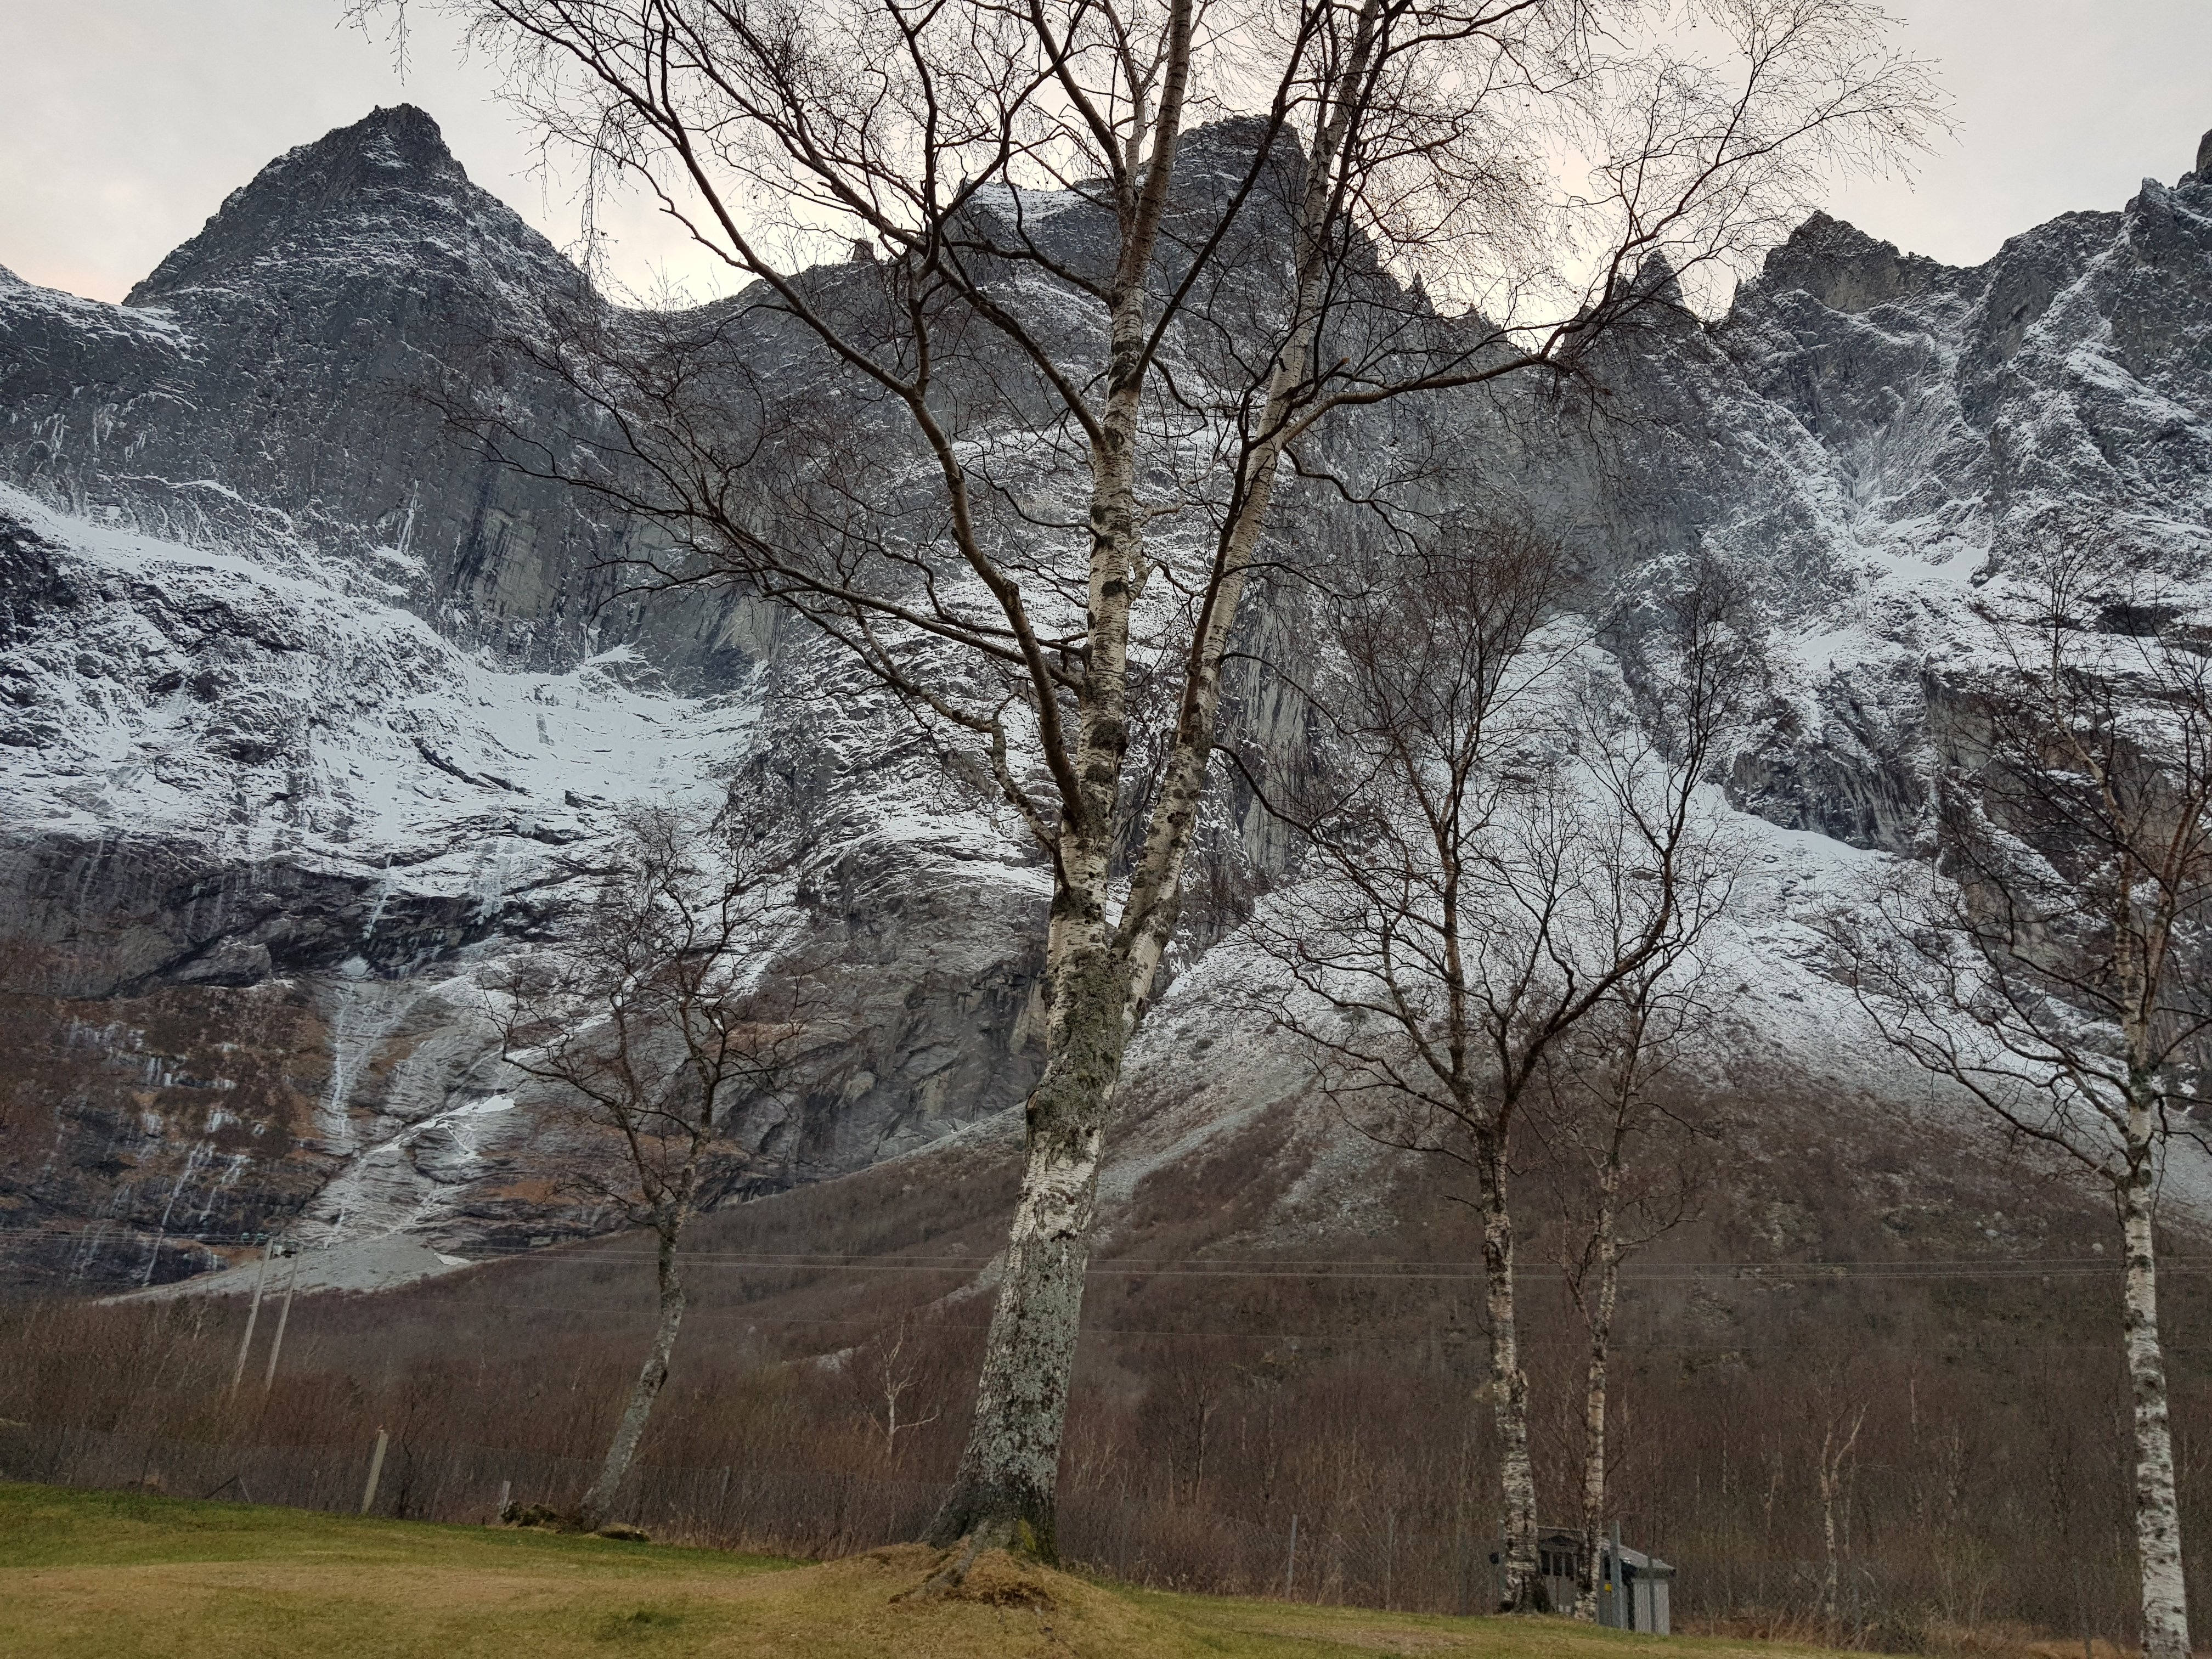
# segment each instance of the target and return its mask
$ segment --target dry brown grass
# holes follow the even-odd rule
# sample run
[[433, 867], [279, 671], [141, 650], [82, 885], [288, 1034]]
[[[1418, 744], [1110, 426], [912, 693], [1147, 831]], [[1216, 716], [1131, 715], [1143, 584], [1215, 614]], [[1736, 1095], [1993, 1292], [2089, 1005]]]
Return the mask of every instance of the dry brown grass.
[[1639, 1638], [1547, 1620], [1451, 1619], [1176, 1595], [1106, 1585], [995, 1554], [979, 1559], [960, 1593], [923, 1601], [904, 1597], [943, 1558], [912, 1546], [813, 1566], [517, 1529], [436, 1527], [111, 1493], [0, 1486], [0, 1655], [74, 1659], [558, 1659], [590, 1655], [806, 1656], [808, 1659], [1300, 1659], [1372, 1654], [1482, 1656], [1482, 1659], [1623, 1659], [1663, 1651], [1680, 1659], [1720, 1659], [1755, 1652], [1776, 1659], [1800, 1650], [1730, 1642]]

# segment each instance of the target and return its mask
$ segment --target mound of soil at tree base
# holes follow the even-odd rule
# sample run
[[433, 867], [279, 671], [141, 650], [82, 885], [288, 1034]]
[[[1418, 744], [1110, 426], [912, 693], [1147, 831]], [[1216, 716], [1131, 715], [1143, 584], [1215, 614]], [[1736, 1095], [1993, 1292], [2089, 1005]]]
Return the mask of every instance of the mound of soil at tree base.
[[787, 1629], [793, 1653], [810, 1651], [808, 1631], [820, 1633], [825, 1617], [834, 1617], [850, 1639], [872, 1635], [882, 1640], [884, 1651], [914, 1656], [1010, 1653], [1107, 1653], [1134, 1655], [1183, 1651], [1171, 1623], [1085, 1579], [996, 1550], [980, 1553], [961, 1580], [937, 1594], [916, 1595], [951, 1559], [952, 1553], [919, 1544], [889, 1547], [817, 1566], [743, 1581], [741, 1594], [764, 1630]]
[[1001, 1607], [1022, 1606], [1047, 1611], [1060, 1604], [1056, 1592], [1060, 1585], [1082, 1583], [1027, 1559], [1018, 1557], [1005, 1549], [982, 1550], [959, 1576], [939, 1585], [931, 1581], [957, 1559], [955, 1552], [938, 1550], [924, 1545], [890, 1546], [871, 1553], [864, 1559], [878, 1562], [895, 1571], [915, 1575], [916, 1582], [904, 1600], [942, 1599]]

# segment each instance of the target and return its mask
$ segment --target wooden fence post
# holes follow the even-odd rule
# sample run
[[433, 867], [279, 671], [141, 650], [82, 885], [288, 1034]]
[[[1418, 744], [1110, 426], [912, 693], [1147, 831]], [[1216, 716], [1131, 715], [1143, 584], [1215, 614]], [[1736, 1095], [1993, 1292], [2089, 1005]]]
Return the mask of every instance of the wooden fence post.
[[230, 1387], [229, 1393], [234, 1396], [240, 1387], [247, 1359], [275, 1244], [275, 1236], [271, 1233], [267, 1238], [263, 1258], [249, 1309], [249, 1316]]
[[295, 1290], [300, 1258], [296, 1248], [291, 1258], [277, 1325], [274, 1334], [264, 1377], [264, 1394], [270, 1392], [272, 1388]]
[[1382, 1602], [1386, 1611], [1391, 1607], [1395, 1561], [1395, 1510], [1389, 1513], [1387, 1528]]
[[377, 1491], [387, 1446], [387, 1431], [380, 1426], [378, 1431], [369, 1470], [360, 1507], [360, 1513], [364, 1516], [368, 1514]]

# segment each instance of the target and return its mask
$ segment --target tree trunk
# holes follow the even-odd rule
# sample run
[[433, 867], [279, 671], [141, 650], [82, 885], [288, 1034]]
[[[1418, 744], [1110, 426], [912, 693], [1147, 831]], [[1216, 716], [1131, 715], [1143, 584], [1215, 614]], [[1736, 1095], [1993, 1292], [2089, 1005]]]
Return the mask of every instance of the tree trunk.
[[632, 1464], [659, 1392], [665, 1382], [686, 1305], [684, 1288], [676, 1258], [680, 1222], [661, 1232], [657, 1259], [659, 1318], [653, 1346], [640, 1371], [599, 1474], [580, 1504], [580, 1522], [586, 1529], [595, 1529], [605, 1522]]
[[1840, 1540], [1836, 1510], [1838, 1498], [1844, 1493], [1845, 1465], [1852, 1455], [1866, 1414], [1863, 1406], [1852, 1415], [1848, 1432], [1840, 1434], [1841, 1419], [1832, 1419], [1824, 1433], [1817, 1471], [1826, 1559], [1820, 1607], [1827, 1646], [1840, 1645]]
[[1831, 1438], [1824, 1439], [1819, 1476], [1819, 1485], [1825, 1553], [1825, 1566], [1820, 1611], [1826, 1645], [1837, 1646], [1838, 1637], [1840, 1573], [1838, 1531], [1834, 1504], [1838, 1472], [1830, 1455]]
[[1507, 1197], [1507, 1175], [1502, 1146], [1485, 1146], [1480, 1152], [1484, 1221], [1483, 1251], [1491, 1335], [1492, 1412], [1499, 1442], [1502, 1523], [1500, 1612], [1546, 1612], [1538, 1565], [1535, 1494], [1529, 1440], [1527, 1376], [1519, 1359], [1513, 1273], [1514, 1237]]
[[2153, 1159], [2150, 1136], [2154, 1107], [2139, 1097], [2130, 1107], [2130, 1171], [2121, 1197], [2126, 1249], [2124, 1332], [2132, 1394], [2136, 1455], [2136, 1516], [2142, 1614], [2142, 1646], [2147, 1659], [2187, 1659], [2190, 1650], [2179, 1524], [2165, 1371], [2158, 1324], [2155, 1251], [2152, 1212]]
[[1598, 1615], [1597, 1589], [1607, 1497], [1607, 1430], [1610, 1326], [1617, 1291], [1618, 1261], [1613, 1233], [1613, 1189], [1617, 1172], [1609, 1169], [1599, 1218], [1598, 1284], [1589, 1318], [1590, 1348], [1585, 1402], [1585, 1449], [1583, 1486], [1583, 1549], [1574, 1617], [1583, 1621], [1595, 1621]]
[[1105, 1124], [1125, 1043], [1124, 984], [1111, 951], [1092, 943], [1073, 952], [1054, 977], [1052, 1037], [1046, 1070], [1027, 1105], [1027, 1154], [1021, 1193], [1004, 1259], [1003, 1279], [989, 1327], [970, 1436], [950, 1495], [930, 1526], [928, 1540], [942, 1547], [966, 1539], [970, 1553], [1003, 1546], [1056, 1560], [1054, 1495], [1069, 1379], [1079, 1331], [1088, 1242]]
[[[1048, 969], [1053, 989], [1045, 1073], [1028, 1103], [1024, 1174], [987, 1342], [973, 1424], [951, 1492], [926, 1535], [940, 1548], [966, 1540], [963, 1560], [931, 1581], [957, 1574], [984, 1547], [1009, 1547], [1056, 1561], [1054, 1490], [1104, 1129], [1127, 1037], [1141, 1017], [1177, 920], [1184, 866], [1205, 790], [1226, 647], [1270, 506], [1320, 310], [1319, 226], [1326, 222], [1329, 165], [1350, 110], [1343, 106], [1310, 159], [1303, 208], [1292, 236], [1297, 278], [1291, 327], [1271, 373], [1260, 441], [1248, 458], [1243, 495], [1217, 548], [1217, 563], [1189, 647], [1174, 736], [1116, 930], [1107, 927], [1105, 899], [1113, 825], [1127, 744], [1126, 668], [1130, 607], [1145, 569], [1133, 448], [1142, 382], [1138, 369], [1148, 241], [1125, 259], [1114, 311], [1106, 440], [1092, 454], [1089, 641], [1075, 769], [1082, 798], [1079, 811], [1063, 811]], [[1163, 104], [1163, 143], [1145, 188], [1155, 230], [1173, 165], [1174, 127]], [[1192, 8], [1178, 0], [1170, 83], [1178, 119]], [[1348, 86], [1364, 76], [1382, 0], [1364, 0]]]

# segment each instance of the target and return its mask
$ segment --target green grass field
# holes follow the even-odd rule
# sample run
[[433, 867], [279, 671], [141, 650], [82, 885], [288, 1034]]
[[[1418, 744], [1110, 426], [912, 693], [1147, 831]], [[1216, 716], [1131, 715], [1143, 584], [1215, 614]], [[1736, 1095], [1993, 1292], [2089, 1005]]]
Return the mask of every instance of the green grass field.
[[1485, 1659], [1621, 1659], [1660, 1650], [1683, 1659], [1752, 1653], [1778, 1659], [1798, 1650], [1593, 1631], [1557, 1620], [1456, 1619], [1166, 1595], [985, 1562], [970, 1578], [971, 1598], [915, 1604], [893, 1599], [923, 1577], [933, 1557], [913, 1547], [823, 1565], [514, 1530], [354, 1519], [285, 1510], [47, 1487], [0, 1485], [0, 1655], [74, 1659], [565, 1659], [565, 1656], [802, 1655], [845, 1659], [1000, 1659], [1000, 1656], [1084, 1656], [1085, 1659], [1285, 1659], [1361, 1655], [1485, 1656]]

